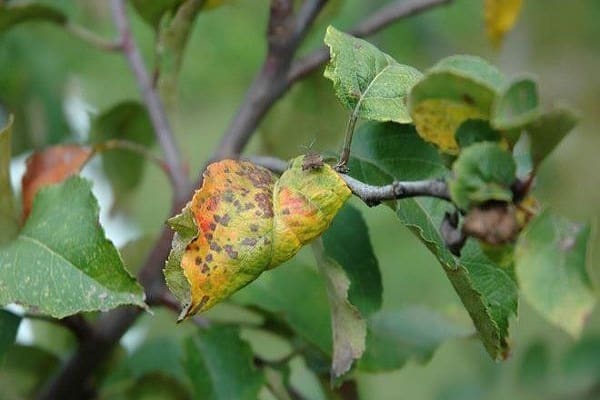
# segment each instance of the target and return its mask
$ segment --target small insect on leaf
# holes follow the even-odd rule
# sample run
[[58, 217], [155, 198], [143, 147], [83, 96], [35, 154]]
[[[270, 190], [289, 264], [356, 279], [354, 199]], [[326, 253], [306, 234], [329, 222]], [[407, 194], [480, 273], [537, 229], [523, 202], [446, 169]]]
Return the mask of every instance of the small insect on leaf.
[[324, 160], [321, 154], [316, 153], [312, 152], [308, 152], [304, 157], [302, 164], [302, 171], [318, 169], [322, 168], [324, 164]]
[[289, 167], [278, 180], [266, 169], [246, 161], [225, 160], [211, 164], [205, 172], [203, 184], [180, 214], [168, 221], [176, 233], [173, 240], [172, 249], [164, 271], [167, 285], [184, 306], [180, 319], [210, 308], [254, 280], [265, 270], [276, 267], [294, 256], [302, 246], [322, 234], [329, 226], [333, 218], [352, 192], [336, 172], [319, 157], [313, 160], [308, 156], [300, 156], [292, 161]]

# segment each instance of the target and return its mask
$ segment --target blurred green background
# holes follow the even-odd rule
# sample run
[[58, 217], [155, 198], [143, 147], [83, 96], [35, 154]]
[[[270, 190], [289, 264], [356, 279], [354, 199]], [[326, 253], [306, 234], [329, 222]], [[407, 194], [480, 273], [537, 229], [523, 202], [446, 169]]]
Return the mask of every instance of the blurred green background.
[[[534, 191], [541, 201], [572, 220], [596, 222], [600, 209], [600, 177], [597, 173], [600, 144], [600, 45], [600, 1], [526, 0], [518, 23], [499, 50], [492, 49], [483, 32], [483, 0], [456, 0], [453, 4], [398, 23], [368, 39], [400, 61], [423, 70], [444, 56], [464, 53], [482, 56], [511, 77], [528, 71], [538, 76], [542, 101], [548, 105], [562, 99], [581, 111], [582, 121], [543, 165]], [[527, 304], [520, 303], [518, 319], [512, 325], [513, 354], [505, 363], [492, 362], [475, 338], [444, 343], [427, 365], [411, 363], [397, 372], [382, 374], [358, 374], [359, 389], [364, 399], [523, 399], [600, 398], [600, 309], [592, 314], [579, 345], [563, 332], [543, 321]], [[65, 99], [83, 101], [99, 113], [119, 101], [139, 98], [137, 88], [123, 57], [95, 50], [53, 26], [42, 23], [18, 27], [0, 37], [0, 120], [8, 110], [16, 113], [15, 155], [52, 143], [77, 141], [77, 125], [65, 118]], [[171, 121], [192, 174], [197, 174], [226, 128], [264, 55], [268, 0], [230, 0], [225, 6], [199, 16], [184, 63], [177, 106], [170, 111]], [[371, 209], [355, 202], [366, 217], [384, 281], [384, 309], [395, 309], [412, 304], [426, 305], [459, 319], [465, 319], [460, 302], [433, 256], [383, 206]], [[337, 150], [342, 138], [348, 114], [335, 99], [331, 85], [318, 72], [295, 87], [270, 112], [247, 150], [247, 154], [267, 154], [287, 158], [306, 151], [307, 145], [318, 151]], [[137, 232], [152, 237], [160, 231], [169, 208], [170, 192], [167, 181], [158, 169], [149, 165], [139, 190], [122, 209]], [[343, 30], [386, 1], [339, 0], [330, 2], [301, 50], [303, 54], [320, 45], [328, 23]], [[105, 0], [57, 0], [46, 2], [62, 8], [73, 20], [106, 37], [114, 37], [114, 29]], [[35, 323], [32, 339], [63, 358], [74, 341], [41, 323]], [[145, 336], [173, 334], [173, 315], [160, 313], [142, 318], [135, 328]], [[153, 31], [131, 11], [134, 33], [144, 51], [148, 65], [153, 61]], [[257, 349], [282, 346], [269, 336], [247, 333]], [[298, 377], [316, 399], [320, 390], [311, 391], [309, 378]], [[596, 284], [600, 284], [597, 262], [591, 264]], [[215, 312], [225, 319], [231, 311], [226, 306]], [[591, 248], [597, 250], [600, 240], [596, 237]], [[574, 350], [586, 356], [573, 358]]]

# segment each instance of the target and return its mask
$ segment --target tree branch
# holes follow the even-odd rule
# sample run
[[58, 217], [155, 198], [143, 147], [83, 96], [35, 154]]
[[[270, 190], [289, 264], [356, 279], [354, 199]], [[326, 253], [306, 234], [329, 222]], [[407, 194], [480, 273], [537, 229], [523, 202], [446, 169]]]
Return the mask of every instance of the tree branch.
[[340, 174], [352, 192], [369, 206], [373, 206], [387, 200], [402, 199], [422, 196], [439, 198], [444, 200], [451, 201], [448, 191], [447, 183], [442, 180], [432, 179], [434, 180], [408, 181], [396, 181], [388, 185], [382, 186], [375, 186], [364, 183], [348, 175]]
[[280, 0], [272, 0], [270, 10], [268, 37], [269, 44], [267, 53], [262, 66], [245, 95], [244, 99], [221, 141], [215, 155], [215, 159], [230, 158], [236, 158], [246, 145], [259, 123], [277, 99], [281, 97], [289, 87], [286, 77], [293, 57], [299, 45], [319, 12], [327, 2], [327, 0], [306, 0], [298, 12], [297, 17], [293, 19], [290, 1]]
[[[361, 38], [371, 35], [400, 20], [423, 12], [433, 8], [451, 3], [453, 0], [400, 0], [391, 3], [376, 11], [348, 32], [354, 36]], [[328, 61], [329, 57], [329, 52], [327, 47], [323, 47], [310, 54], [303, 57], [292, 64], [287, 78], [290, 85], [304, 78]]]
[[[339, 174], [354, 194], [370, 206], [374, 206], [386, 200], [395, 200], [422, 196], [427, 197], [433, 197], [449, 201], [451, 201], [447, 184], [444, 180], [437, 179], [414, 181], [396, 181], [384, 186], [375, 186], [364, 183], [346, 174]], [[246, 158], [251, 162], [264, 167], [275, 173], [279, 174], [283, 173], [288, 166], [288, 163], [276, 157], [260, 156], [254, 156]]]
[[123, 51], [138, 84], [158, 141], [164, 153], [170, 179], [174, 189], [175, 198], [180, 199], [188, 194], [189, 183], [182, 163], [182, 159], [164, 110], [163, 104], [154, 89], [139, 49], [131, 33], [124, 0], [111, 0], [111, 7], [114, 21], [120, 34]]

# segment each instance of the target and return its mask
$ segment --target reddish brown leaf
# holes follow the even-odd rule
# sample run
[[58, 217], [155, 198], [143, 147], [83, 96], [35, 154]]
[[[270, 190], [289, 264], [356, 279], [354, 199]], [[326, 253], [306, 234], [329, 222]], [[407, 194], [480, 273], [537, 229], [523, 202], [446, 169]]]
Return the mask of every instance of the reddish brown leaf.
[[33, 153], [27, 160], [27, 168], [22, 180], [23, 218], [26, 219], [31, 209], [35, 196], [40, 189], [45, 186], [61, 182], [72, 175], [77, 174], [84, 163], [87, 161], [91, 154], [91, 149], [78, 145], [58, 145]]

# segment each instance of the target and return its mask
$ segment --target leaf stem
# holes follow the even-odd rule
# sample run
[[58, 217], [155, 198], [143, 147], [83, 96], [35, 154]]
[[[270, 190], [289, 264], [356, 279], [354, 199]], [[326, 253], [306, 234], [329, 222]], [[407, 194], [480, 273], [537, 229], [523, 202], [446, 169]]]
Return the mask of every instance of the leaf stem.
[[337, 172], [344, 173], [348, 172], [347, 162], [348, 162], [350, 155], [351, 148], [351, 144], [356, 124], [358, 119], [358, 115], [356, 111], [358, 109], [358, 105], [355, 111], [351, 115], [348, 121], [342, 151], [338, 162], [334, 168]]
[[82, 26], [72, 23], [68, 23], [64, 25], [64, 29], [73, 36], [89, 44], [98, 49], [109, 52], [114, 52], [122, 50], [122, 45], [121, 41], [109, 40], [102, 37]]
[[111, 0], [113, 18], [120, 34], [123, 53], [127, 59], [134, 76], [138, 84], [158, 141], [165, 155], [165, 160], [168, 167], [168, 172], [174, 191], [175, 199], [181, 199], [188, 195], [189, 181], [182, 162], [182, 158], [166, 115], [162, 102], [154, 89], [140, 51], [132, 35], [127, 16], [125, 0]]
[[168, 175], [169, 168], [165, 161], [148, 150], [145, 146], [131, 141], [119, 139], [111, 139], [94, 145], [93, 146], [93, 152], [92, 156], [97, 153], [114, 150], [124, 150], [138, 154], [143, 157], [152, 162]]

